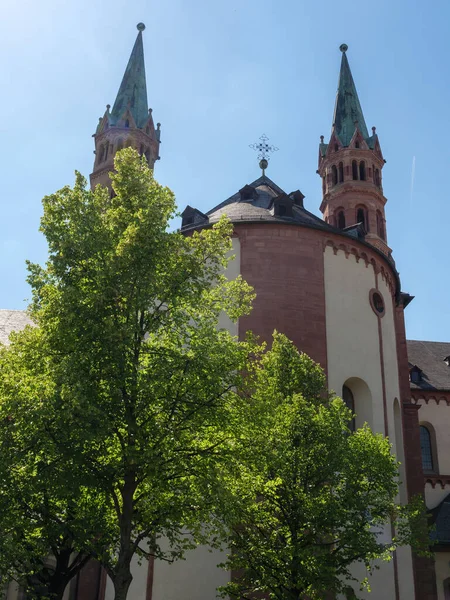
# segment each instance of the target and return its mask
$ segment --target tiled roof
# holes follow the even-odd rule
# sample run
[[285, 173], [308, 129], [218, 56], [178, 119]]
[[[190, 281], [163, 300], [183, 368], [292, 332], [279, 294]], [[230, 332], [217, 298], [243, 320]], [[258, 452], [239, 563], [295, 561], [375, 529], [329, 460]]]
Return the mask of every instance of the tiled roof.
[[0, 343], [5, 344], [9, 344], [9, 336], [11, 332], [24, 329], [26, 325], [32, 324], [32, 322], [26, 312], [27, 311], [15, 310], [0, 309]]
[[207, 213], [209, 223], [213, 223], [219, 220], [222, 215], [225, 213], [232, 222], [251, 221], [294, 223], [308, 225], [327, 230], [334, 230], [334, 228], [328, 225], [321, 219], [300, 206], [293, 206], [293, 212], [292, 216], [275, 216], [273, 208], [273, 200], [285, 192], [265, 175], [258, 179], [249, 185], [255, 189], [257, 193], [255, 198], [250, 201], [242, 201], [239, 192], [238, 192], [216, 206]]
[[416, 366], [422, 371], [421, 376], [421, 381], [417, 383], [411, 383], [411, 388], [427, 390], [450, 390], [450, 366], [443, 360], [450, 355], [450, 343], [444, 342], [438, 342], [407, 340], [408, 358], [411, 367]]

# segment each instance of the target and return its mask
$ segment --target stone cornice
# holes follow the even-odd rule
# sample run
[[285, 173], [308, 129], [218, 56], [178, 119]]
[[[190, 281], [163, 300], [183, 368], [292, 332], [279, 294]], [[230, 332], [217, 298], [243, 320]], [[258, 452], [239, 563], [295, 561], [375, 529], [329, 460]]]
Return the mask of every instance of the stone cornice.
[[434, 490], [436, 485], [440, 485], [441, 489], [443, 489], [448, 486], [450, 486], [450, 475], [433, 474], [429, 473], [430, 474], [424, 474], [424, 479], [425, 485], [430, 484]]
[[450, 391], [428, 390], [421, 390], [414, 387], [411, 391], [411, 399], [414, 404], [418, 405], [419, 401], [423, 400], [427, 405], [432, 399], [437, 405], [441, 404], [445, 405], [450, 406]]
[[379, 259], [378, 250], [377, 254], [371, 253], [367, 247], [361, 247], [349, 240], [347, 241], [342, 241], [330, 237], [324, 241], [324, 249], [328, 246], [332, 247], [335, 255], [341, 250], [345, 253], [346, 258], [353, 256], [358, 263], [361, 259], [365, 264], [366, 268], [371, 264], [375, 273], [380, 274], [382, 278], [388, 286], [392, 294], [395, 295], [397, 290], [398, 275], [392, 264], [391, 269], [386, 268], [385, 262]]

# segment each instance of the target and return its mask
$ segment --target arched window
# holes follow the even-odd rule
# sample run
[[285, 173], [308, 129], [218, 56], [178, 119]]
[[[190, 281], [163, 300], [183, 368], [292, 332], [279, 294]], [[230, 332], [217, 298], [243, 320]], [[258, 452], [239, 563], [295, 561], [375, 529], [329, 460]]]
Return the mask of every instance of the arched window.
[[144, 145], [142, 144], [141, 143], [139, 153], [142, 157], [142, 154], [144, 154]]
[[[352, 411], [353, 415], [355, 412], [355, 406], [354, 397], [352, 392], [348, 386], [344, 385], [342, 389], [342, 398], [348, 409]], [[354, 416], [349, 425], [350, 431], [355, 431], [355, 419]]]
[[98, 160], [99, 163], [103, 162], [105, 153], [105, 147], [103, 143], [100, 148]]
[[380, 238], [384, 240], [385, 240], [385, 235], [383, 219], [382, 215], [380, 211], [377, 211], [376, 215], [377, 221], [377, 233]]
[[434, 471], [434, 465], [432, 449], [431, 436], [429, 429], [426, 426], [422, 425], [420, 427], [420, 440], [423, 471]]
[[360, 144], [359, 141], [356, 141], [355, 144], [355, 148], [359, 149], [360, 148]]
[[105, 144], [105, 150], [104, 161], [106, 161], [108, 156], [109, 147], [109, 143], [107, 141]]
[[346, 225], [345, 222], [345, 215], [343, 210], [340, 210], [337, 215], [337, 227], [341, 229], [344, 229]]
[[117, 146], [116, 151], [119, 151], [123, 149], [123, 140], [121, 139], [119, 139], [117, 143]]
[[324, 195], [326, 192], [326, 180], [325, 175], [322, 179], [322, 189]]
[[332, 168], [332, 181], [333, 185], [336, 185], [338, 181], [337, 174], [337, 169], [335, 165], [333, 165]]
[[366, 179], [366, 173], [365, 162], [363, 161], [361, 161], [359, 167], [359, 175], [360, 175], [359, 179], [363, 181], [367, 180]]
[[344, 163], [340, 162], [338, 168], [338, 179], [339, 183], [342, 183], [344, 180], [344, 173], [343, 164]]
[[376, 186], [380, 187], [381, 183], [380, 178], [380, 174], [379, 169], [375, 169], [374, 172], [374, 181]]
[[358, 166], [356, 161], [353, 161], [352, 164], [352, 174], [353, 180], [357, 180], [358, 178]]
[[368, 230], [367, 220], [366, 215], [366, 209], [363, 207], [359, 207], [358, 209], [357, 207], [356, 218], [356, 223], [362, 223], [362, 224], [367, 232]]
[[450, 577], [443, 581], [444, 595], [444, 600], [450, 600]]
[[129, 128], [130, 124], [130, 122], [128, 118], [125, 122], [125, 127], [128, 128]]
[[338, 144], [335, 144], [334, 146], [334, 150], [336, 153], [339, 149]]

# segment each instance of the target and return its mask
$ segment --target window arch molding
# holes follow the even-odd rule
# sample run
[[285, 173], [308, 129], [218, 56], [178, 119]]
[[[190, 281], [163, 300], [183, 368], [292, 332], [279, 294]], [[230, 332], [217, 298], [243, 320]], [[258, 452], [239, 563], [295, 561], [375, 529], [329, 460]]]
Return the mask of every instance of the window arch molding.
[[426, 473], [439, 473], [438, 456], [437, 449], [435, 428], [431, 423], [424, 421], [419, 422], [420, 439], [420, 443], [422, 463], [423, 471]]
[[[354, 414], [355, 412], [355, 402], [353, 393], [348, 386], [344, 384], [342, 388], [342, 399], [349, 410]], [[354, 416], [348, 424], [349, 429], [353, 432], [356, 429], [355, 424], [355, 418]]]
[[346, 379], [342, 387], [342, 393], [345, 387], [349, 389], [353, 397], [353, 401], [355, 417], [355, 428], [361, 428], [366, 421], [370, 427], [373, 427], [373, 406], [372, 395], [369, 387], [365, 381], [358, 377], [351, 377]]

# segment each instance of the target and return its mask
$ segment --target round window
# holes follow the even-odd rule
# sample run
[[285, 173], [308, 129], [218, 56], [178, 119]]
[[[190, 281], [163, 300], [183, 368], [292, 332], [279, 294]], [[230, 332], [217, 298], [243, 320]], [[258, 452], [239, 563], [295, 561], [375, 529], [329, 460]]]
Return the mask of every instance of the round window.
[[385, 305], [384, 300], [380, 292], [376, 289], [371, 289], [369, 296], [371, 306], [375, 313], [380, 317], [384, 316], [385, 312]]

